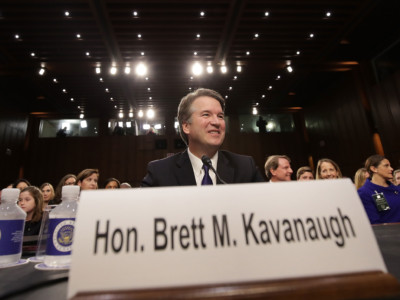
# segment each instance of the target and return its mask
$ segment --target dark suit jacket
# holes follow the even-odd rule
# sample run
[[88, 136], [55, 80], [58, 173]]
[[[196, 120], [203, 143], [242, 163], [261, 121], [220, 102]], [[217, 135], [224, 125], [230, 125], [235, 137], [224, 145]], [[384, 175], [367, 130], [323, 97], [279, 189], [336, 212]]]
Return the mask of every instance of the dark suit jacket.
[[[185, 151], [164, 159], [153, 161], [148, 164], [147, 173], [142, 182], [141, 186], [144, 187], [167, 186], [173, 186], [196, 185], [196, 182], [193, 170], [187, 150]], [[241, 155], [226, 151], [219, 151], [218, 160], [217, 171], [221, 178], [223, 180], [228, 183], [240, 183], [261, 182], [265, 181], [255, 164], [253, 157]], [[217, 180], [217, 185], [222, 183], [218, 180]]]

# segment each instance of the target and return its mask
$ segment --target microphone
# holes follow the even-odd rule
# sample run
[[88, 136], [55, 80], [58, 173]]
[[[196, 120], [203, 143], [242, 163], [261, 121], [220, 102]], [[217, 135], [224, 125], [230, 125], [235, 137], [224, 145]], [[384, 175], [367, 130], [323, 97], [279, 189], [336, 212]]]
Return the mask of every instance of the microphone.
[[228, 183], [226, 182], [224, 180], [223, 181], [217, 172], [212, 165], [212, 161], [211, 160], [208, 156], [204, 155], [203, 155], [201, 159], [203, 163], [204, 164], [208, 166], [215, 174], [221, 183], [226, 184]]

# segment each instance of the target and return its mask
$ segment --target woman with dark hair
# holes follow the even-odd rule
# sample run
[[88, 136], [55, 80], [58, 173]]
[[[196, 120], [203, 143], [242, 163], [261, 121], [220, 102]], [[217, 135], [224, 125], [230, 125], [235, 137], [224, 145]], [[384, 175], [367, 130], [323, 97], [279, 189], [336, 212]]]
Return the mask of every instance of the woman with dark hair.
[[27, 180], [22, 178], [17, 180], [13, 183], [12, 188], [19, 188], [21, 190], [29, 186], [31, 186], [30, 182]]
[[85, 169], [79, 173], [76, 180], [78, 186], [80, 186], [81, 190], [85, 190], [98, 189], [98, 187], [99, 171], [96, 169]]
[[389, 160], [380, 155], [372, 155], [365, 161], [365, 166], [370, 176], [362, 187], [358, 189], [358, 193], [361, 199], [371, 224], [389, 223], [396, 222], [400, 222], [400, 187], [393, 185], [391, 181], [393, 169], [390, 164]]
[[343, 177], [339, 167], [337, 163], [336, 164], [333, 160], [326, 158], [324, 158], [319, 160], [317, 164], [316, 175], [316, 179], [336, 179], [341, 178]]
[[65, 185], [75, 185], [76, 183], [76, 176], [73, 174], [67, 174], [61, 179], [57, 186], [55, 191], [55, 195], [54, 200], [49, 203], [52, 204], [57, 204], [61, 203], [61, 195], [62, 187]]
[[115, 178], [110, 178], [106, 180], [104, 187], [106, 189], [118, 189], [120, 188], [120, 184], [119, 180], [118, 180]]
[[41, 224], [43, 207], [43, 196], [39, 188], [33, 186], [29, 186], [21, 190], [18, 201], [18, 204], [27, 214], [25, 222], [24, 236], [37, 235], [39, 234]]

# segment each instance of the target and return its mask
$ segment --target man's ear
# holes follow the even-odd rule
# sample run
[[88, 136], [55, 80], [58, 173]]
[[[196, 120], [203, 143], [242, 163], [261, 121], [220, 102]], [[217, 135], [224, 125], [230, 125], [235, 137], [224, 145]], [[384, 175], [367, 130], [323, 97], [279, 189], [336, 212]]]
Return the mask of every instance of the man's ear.
[[80, 179], [77, 183], [78, 186], [81, 186], [82, 181], [81, 183]]
[[189, 134], [190, 132], [190, 124], [187, 122], [183, 122], [182, 125], [182, 129], [185, 134]]
[[274, 177], [276, 174], [276, 170], [275, 170], [271, 168], [270, 171], [270, 172]]

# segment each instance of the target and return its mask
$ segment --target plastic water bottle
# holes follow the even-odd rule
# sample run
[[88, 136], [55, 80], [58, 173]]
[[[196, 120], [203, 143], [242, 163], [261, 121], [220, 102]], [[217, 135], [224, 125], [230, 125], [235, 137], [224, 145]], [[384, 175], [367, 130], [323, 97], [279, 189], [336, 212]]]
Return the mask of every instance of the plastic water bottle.
[[7, 188], [2, 190], [1, 196], [0, 213], [0, 265], [5, 265], [18, 263], [22, 254], [22, 247], [26, 214], [17, 204], [20, 190], [15, 188]]
[[46, 247], [46, 254], [44, 258], [44, 264], [49, 267], [69, 267], [71, 260], [71, 251], [73, 240], [73, 235], [75, 222], [75, 218], [77, 210], [77, 201], [79, 197], [80, 187], [78, 186], [62, 186], [62, 200], [61, 204], [50, 212], [49, 217], [48, 237]]

